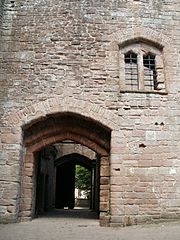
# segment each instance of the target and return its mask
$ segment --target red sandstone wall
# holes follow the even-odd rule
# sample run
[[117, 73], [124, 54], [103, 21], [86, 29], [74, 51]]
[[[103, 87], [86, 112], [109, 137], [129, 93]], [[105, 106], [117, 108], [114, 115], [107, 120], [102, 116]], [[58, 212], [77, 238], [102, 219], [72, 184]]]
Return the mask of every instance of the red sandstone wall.
[[[179, 162], [180, 150], [179, 118], [180, 114], [179, 89], [179, 81], [180, 71], [179, 62], [180, 40], [179, 28], [180, 18], [179, 10], [180, 6], [179, 0], [169, 1], [135, 1], [131, 0], [115, 1], [106, 0], [102, 1], [38, 0], [29, 0], [17, 1], [12, 5], [6, 0], [3, 20], [1, 41], [0, 96], [1, 131], [0, 140], [0, 214], [5, 221], [11, 221], [17, 218], [18, 214], [21, 180], [21, 165], [23, 154], [22, 126], [47, 114], [64, 111], [73, 111], [85, 116], [90, 117], [112, 129], [111, 152], [110, 162], [111, 170], [111, 189], [110, 196], [111, 209], [110, 213], [111, 225], [122, 224], [126, 225], [148, 221], [180, 217], [180, 166]], [[164, 47], [163, 51], [164, 67], [167, 95], [156, 93], [134, 93], [120, 92], [118, 47], [123, 41], [139, 37], [146, 38], [160, 44]]]

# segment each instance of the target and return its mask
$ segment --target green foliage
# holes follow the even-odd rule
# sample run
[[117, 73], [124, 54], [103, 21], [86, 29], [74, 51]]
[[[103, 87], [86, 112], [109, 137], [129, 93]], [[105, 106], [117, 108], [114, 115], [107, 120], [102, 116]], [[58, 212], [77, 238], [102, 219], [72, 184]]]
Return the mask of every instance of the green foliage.
[[78, 165], [76, 165], [76, 169], [75, 182], [75, 187], [78, 189], [83, 190], [88, 193], [90, 191], [91, 187], [91, 171], [90, 171], [82, 166]]

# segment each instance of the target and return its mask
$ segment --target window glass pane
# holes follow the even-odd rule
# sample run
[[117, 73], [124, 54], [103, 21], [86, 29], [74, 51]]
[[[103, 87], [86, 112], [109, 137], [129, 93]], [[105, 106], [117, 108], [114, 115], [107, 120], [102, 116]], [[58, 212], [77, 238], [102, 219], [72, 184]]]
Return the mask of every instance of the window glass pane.
[[129, 52], [125, 54], [125, 59], [124, 57], [125, 63], [125, 76], [126, 86], [128, 90], [138, 90], [138, 71], [137, 58], [137, 54], [136, 54], [132, 52]]
[[157, 76], [155, 60], [155, 55], [149, 53], [149, 54], [143, 56], [144, 73], [144, 84], [145, 90], [156, 90], [157, 88]]

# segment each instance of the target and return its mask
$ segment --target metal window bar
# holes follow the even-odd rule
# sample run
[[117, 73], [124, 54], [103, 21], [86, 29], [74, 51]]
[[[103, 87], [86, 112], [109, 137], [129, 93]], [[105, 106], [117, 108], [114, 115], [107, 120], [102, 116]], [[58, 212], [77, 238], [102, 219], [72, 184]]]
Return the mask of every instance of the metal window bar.
[[131, 90], [137, 90], [138, 88], [138, 71], [137, 58], [137, 54], [133, 53], [134, 52], [130, 52], [126, 54], [125, 55], [125, 79], [127, 88]]
[[146, 90], [156, 90], [157, 88], [157, 74], [155, 60], [155, 55], [150, 54], [146, 54], [148, 55], [143, 56], [144, 73], [144, 86]]

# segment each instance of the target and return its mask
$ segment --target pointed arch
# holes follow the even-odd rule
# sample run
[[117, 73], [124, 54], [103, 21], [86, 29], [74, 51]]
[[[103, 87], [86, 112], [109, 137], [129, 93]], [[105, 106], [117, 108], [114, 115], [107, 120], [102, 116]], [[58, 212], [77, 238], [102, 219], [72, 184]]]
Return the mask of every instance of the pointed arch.
[[[20, 210], [19, 215], [21, 219], [27, 218], [31, 218], [34, 216], [35, 208], [35, 185], [36, 178], [35, 167], [38, 160], [36, 157], [39, 151], [43, 149], [44, 147], [58, 143], [65, 140], [70, 140], [88, 147], [98, 154], [99, 158], [99, 166], [100, 170], [99, 176], [100, 188], [99, 198], [100, 207], [99, 205], [100, 215], [109, 210], [110, 204], [110, 198], [104, 198], [102, 194], [110, 195], [110, 187], [109, 183], [110, 173], [110, 161], [109, 163], [110, 155], [111, 129], [107, 126], [92, 118], [83, 116], [83, 115], [71, 112], [62, 112], [44, 116], [46, 117], [36, 119], [36, 121], [30, 122], [22, 127], [24, 134], [23, 141], [25, 152], [22, 170], [21, 197]], [[70, 156], [77, 160], [79, 156], [75, 154]], [[86, 157], [83, 157], [83, 163], [87, 162]], [[100, 180], [105, 178], [106, 181]], [[102, 216], [99, 220], [102, 221]], [[103, 194], [100, 193], [103, 191]]]
[[159, 42], [158, 42], [155, 40], [151, 40], [151, 39], [139, 36], [140, 37], [131, 38], [124, 41], [119, 44], [121, 48], [123, 48], [133, 44], [140, 43], [146, 44], [150, 46], [154, 47], [161, 51], [163, 50], [164, 46], [165, 45], [163, 45]]
[[73, 154], [68, 154], [61, 157], [57, 159], [56, 158], [55, 165], [56, 166], [60, 166], [60, 165], [69, 161], [73, 161], [73, 163], [78, 165], [78, 164], [90, 170], [92, 167], [92, 163], [93, 161], [89, 158], [83, 155], [75, 153], [71, 153]]

